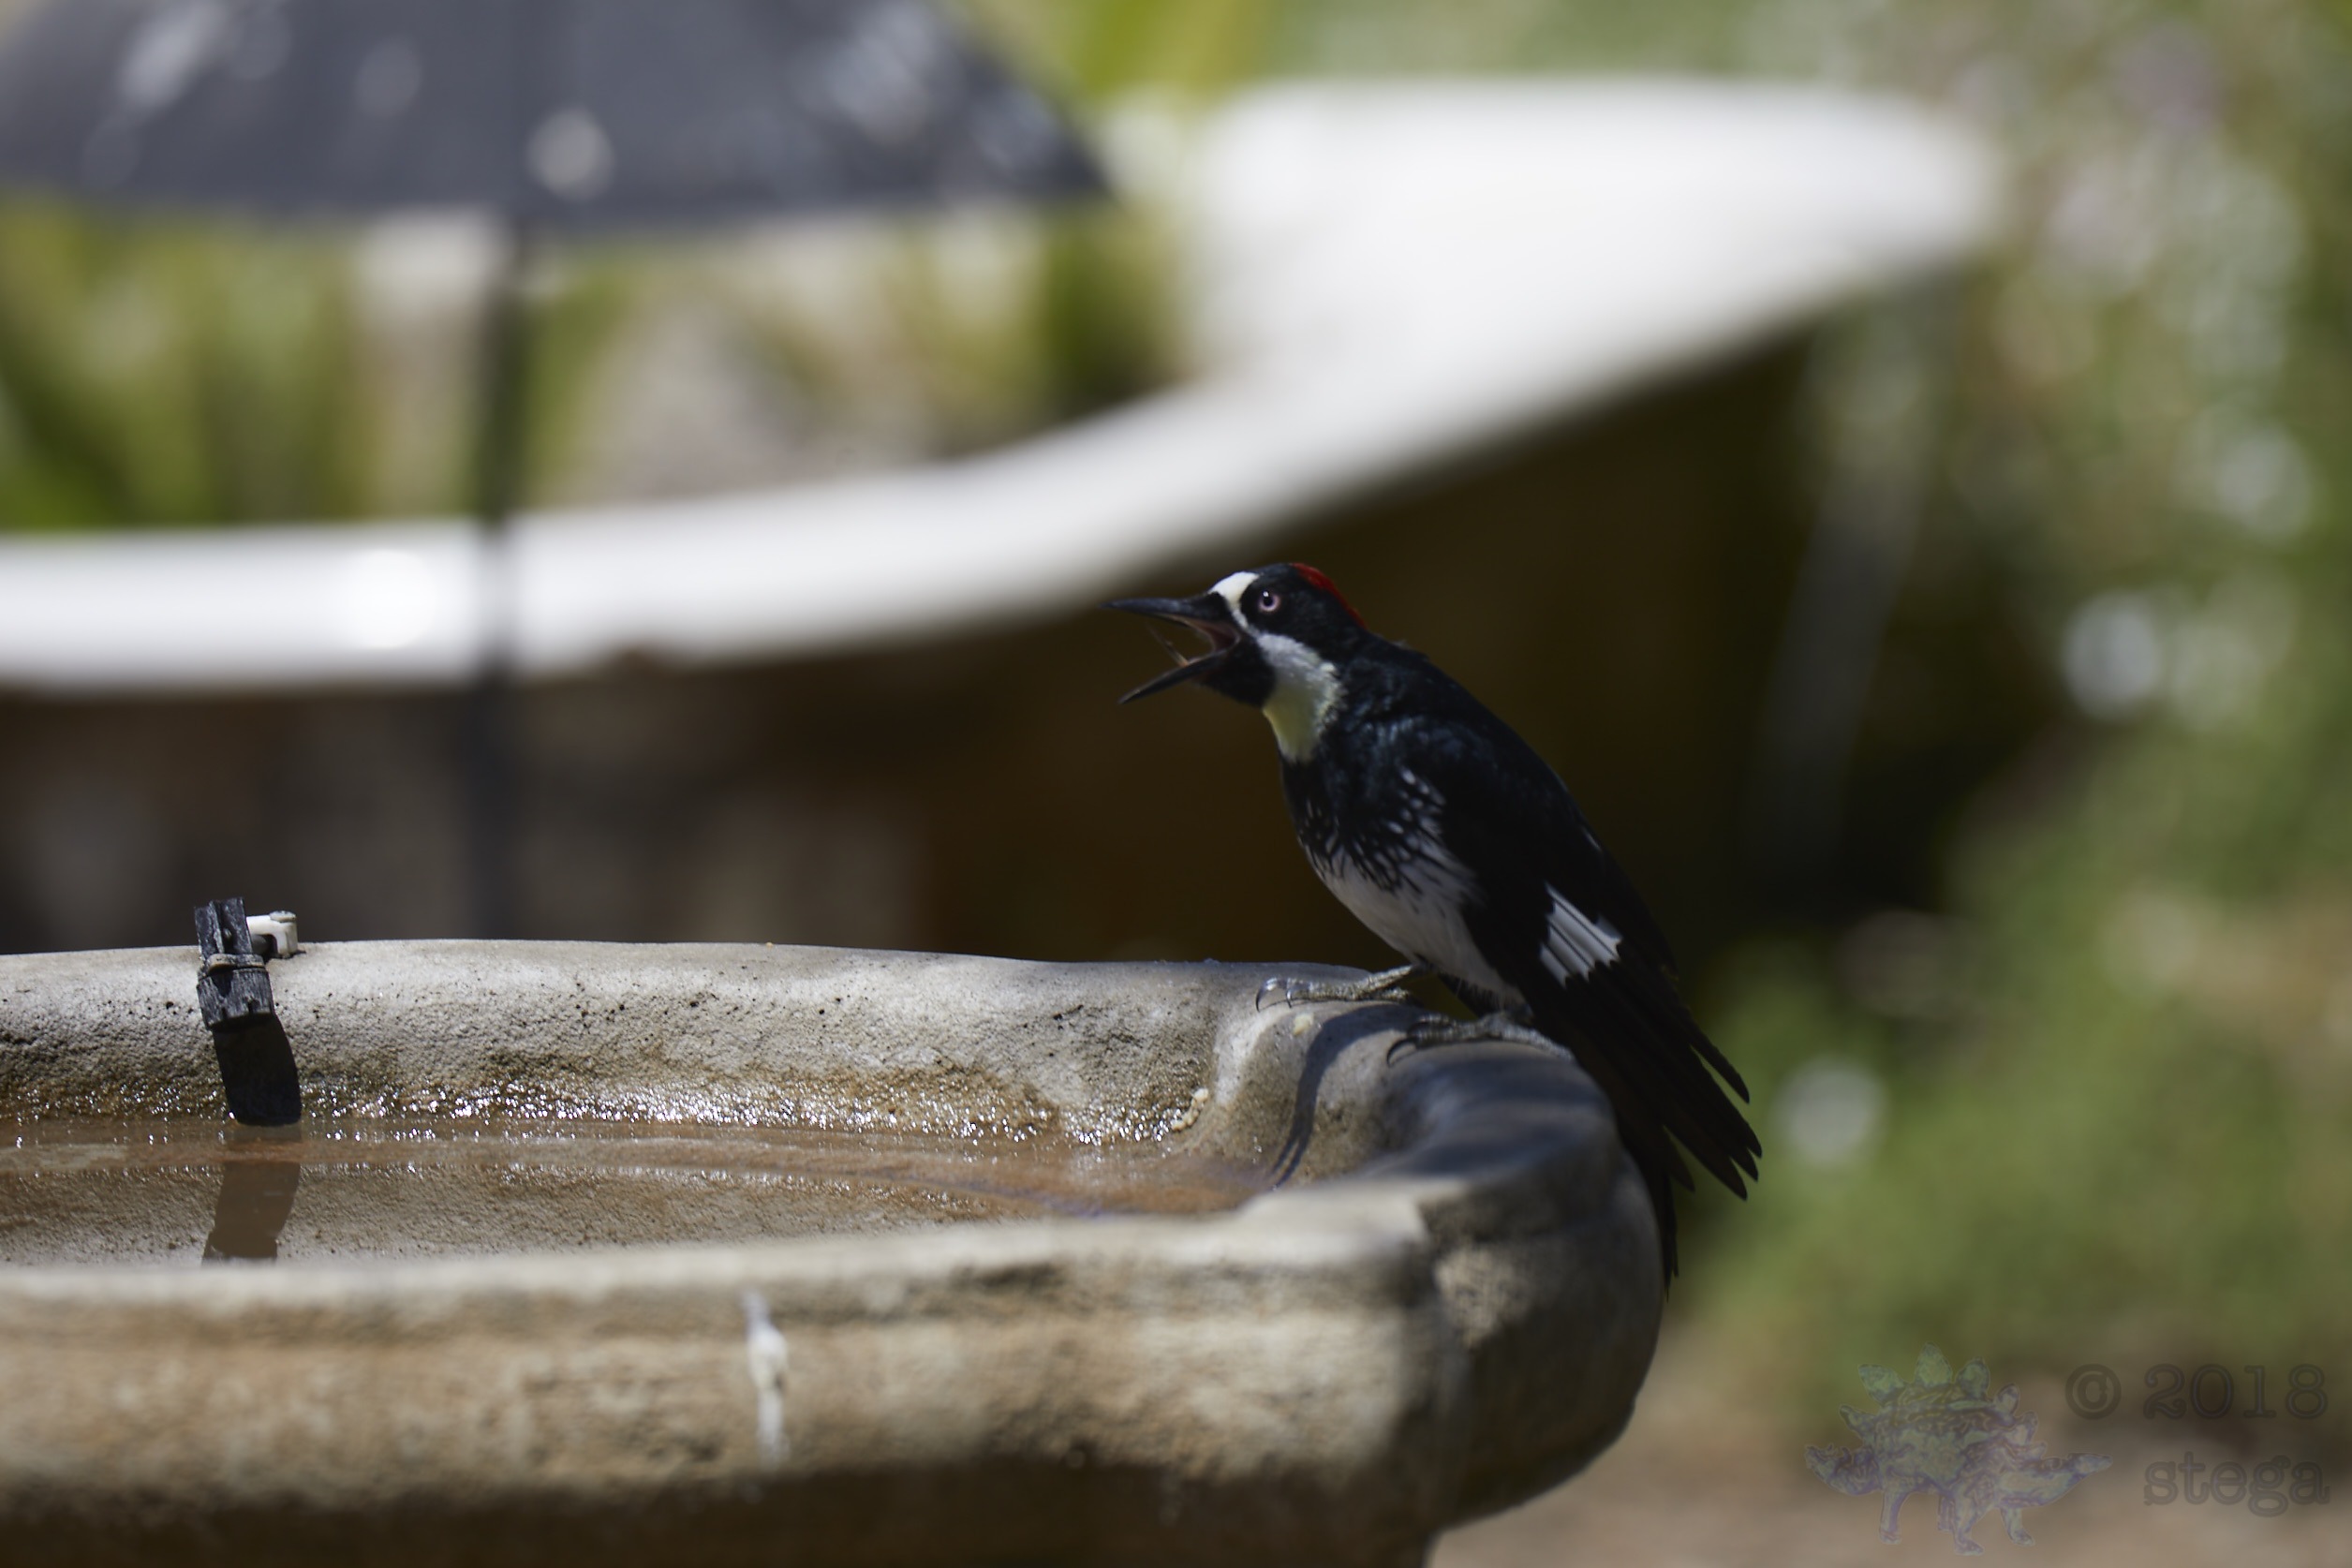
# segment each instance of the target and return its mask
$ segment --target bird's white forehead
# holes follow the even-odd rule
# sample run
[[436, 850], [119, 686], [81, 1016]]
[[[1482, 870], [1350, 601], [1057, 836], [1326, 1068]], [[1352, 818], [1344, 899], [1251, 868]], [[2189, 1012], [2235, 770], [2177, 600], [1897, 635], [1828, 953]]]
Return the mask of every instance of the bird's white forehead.
[[1244, 570], [1233, 573], [1222, 579], [1212, 586], [1211, 592], [1222, 597], [1238, 616], [1242, 596], [1256, 580], [1258, 573]]

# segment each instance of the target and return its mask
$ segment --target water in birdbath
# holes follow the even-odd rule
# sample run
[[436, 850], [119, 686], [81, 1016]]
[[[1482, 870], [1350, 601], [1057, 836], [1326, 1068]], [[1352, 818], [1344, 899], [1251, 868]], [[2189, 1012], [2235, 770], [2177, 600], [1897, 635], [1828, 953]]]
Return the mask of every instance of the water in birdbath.
[[1072, 1215], [1206, 1211], [1235, 1206], [1265, 1185], [1261, 1175], [1147, 1146], [1103, 1147], [1043, 1135], [955, 1137], [677, 1123], [528, 1118], [386, 1118], [351, 1117], [268, 1131], [193, 1118], [135, 1117], [0, 1122], [0, 1265], [168, 1264], [237, 1260], [320, 1261], [764, 1238]]

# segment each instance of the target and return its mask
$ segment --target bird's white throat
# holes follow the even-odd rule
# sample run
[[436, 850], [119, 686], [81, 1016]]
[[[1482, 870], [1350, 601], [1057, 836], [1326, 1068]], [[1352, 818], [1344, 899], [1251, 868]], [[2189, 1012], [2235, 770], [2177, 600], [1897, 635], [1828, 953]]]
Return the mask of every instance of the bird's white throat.
[[1261, 708], [1272, 727], [1280, 751], [1288, 762], [1301, 762], [1312, 756], [1327, 718], [1341, 698], [1342, 686], [1338, 669], [1297, 640], [1278, 634], [1263, 633], [1255, 640], [1273, 673], [1273, 691]]

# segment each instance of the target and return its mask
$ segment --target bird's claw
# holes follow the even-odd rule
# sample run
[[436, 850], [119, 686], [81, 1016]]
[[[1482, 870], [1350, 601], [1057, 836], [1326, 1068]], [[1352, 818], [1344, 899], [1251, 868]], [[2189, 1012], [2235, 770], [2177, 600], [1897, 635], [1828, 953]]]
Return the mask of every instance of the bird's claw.
[[1281, 995], [1286, 1005], [1296, 1005], [1296, 983], [1282, 977], [1277, 976], [1266, 979], [1257, 990], [1254, 1011], [1262, 1011], [1268, 998], [1278, 993]]
[[1388, 1060], [1392, 1062], [1400, 1051], [1478, 1042], [1506, 1042], [1536, 1045], [1554, 1050], [1563, 1049], [1559, 1043], [1536, 1030], [1519, 1010], [1510, 1010], [1466, 1021], [1433, 1013], [1425, 1013], [1406, 1025], [1388, 1051]]
[[1265, 979], [1256, 993], [1255, 1010], [1262, 1010], [1269, 998], [1279, 994], [1285, 1005], [1293, 1007], [1310, 1002], [1384, 1003], [1406, 1003], [1413, 999], [1403, 983], [1422, 972], [1421, 967], [1409, 965], [1398, 969], [1372, 973], [1356, 982], [1318, 982], [1278, 976]]

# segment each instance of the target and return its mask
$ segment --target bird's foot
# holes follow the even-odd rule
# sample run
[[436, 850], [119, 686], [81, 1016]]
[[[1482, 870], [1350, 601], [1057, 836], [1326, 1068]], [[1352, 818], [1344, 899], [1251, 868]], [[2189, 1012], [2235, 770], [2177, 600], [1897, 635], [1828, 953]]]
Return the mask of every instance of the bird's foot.
[[1307, 981], [1279, 976], [1267, 979], [1257, 991], [1257, 1006], [1262, 1009], [1269, 999], [1279, 998], [1287, 1007], [1314, 1002], [1410, 1001], [1413, 998], [1403, 988], [1405, 983], [1428, 971], [1427, 965], [1410, 964], [1371, 973], [1354, 982]]
[[1390, 1049], [1391, 1058], [1401, 1050], [1492, 1041], [1513, 1042], [1560, 1050], [1560, 1043], [1532, 1028], [1522, 1011], [1511, 1009], [1467, 1021], [1428, 1013], [1410, 1024]]

